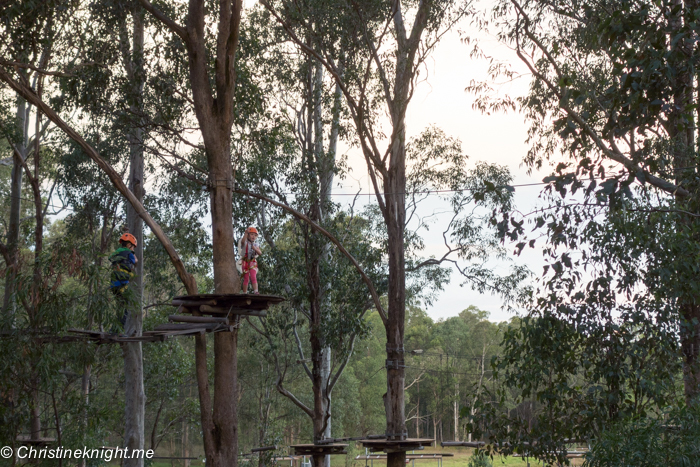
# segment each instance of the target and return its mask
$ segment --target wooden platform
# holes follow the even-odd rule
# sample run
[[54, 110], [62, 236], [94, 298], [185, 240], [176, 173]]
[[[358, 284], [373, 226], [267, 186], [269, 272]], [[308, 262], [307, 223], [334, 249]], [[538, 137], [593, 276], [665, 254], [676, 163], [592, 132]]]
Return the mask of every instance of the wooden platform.
[[58, 335], [50, 333], [49, 331], [32, 329], [14, 329], [10, 331], [0, 331], [0, 338], [6, 338], [11, 339], [20, 337], [24, 338], [26, 337], [40, 343], [60, 343], [75, 342], [84, 340], [81, 336], [73, 335]]
[[347, 454], [347, 450], [348, 444], [333, 443], [331, 444], [305, 444], [289, 445], [294, 451], [294, 455], [299, 456], [326, 455], [330, 455]]
[[369, 449], [372, 452], [377, 452], [382, 451], [386, 453], [417, 450], [422, 450], [426, 447], [432, 446], [434, 441], [433, 439], [408, 438], [400, 440], [392, 440], [384, 438], [380, 439], [364, 439], [359, 441], [364, 447]]
[[202, 315], [216, 316], [220, 317], [233, 315], [252, 316], [257, 316], [264, 317], [269, 306], [284, 301], [283, 297], [271, 295], [249, 294], [201, 294], [175, 297], [172, 302], [172, 306], [177, 306], [179, 311], [186, 313], [190, 313], [197, 312]]
[[40, 437], [42, 438], [33, 439], [29, 436], [25, 435], [17, 436], [16, 440], [19, 444], [30, 445], [48, 445], [52, 444], [56, 442], [56, 438], [46, 438]]
[[233, 331], [234, 325], [220, 324], [165, 324], [157, 325], [152, 331], [144, 331], [142, 336], [125, 336], [113, 333], [73, 329], [67, 331], [81, 337], [85, 340], [89, 340], [101, 344], [121, 343], [130, 342], [161, 342], [169, 338], [177, 336], [190, 336], [210, 332], [216, 332]]
[[159, 342], [175, 336], [191, 336], [204, 333], [227, 332], [233, 331], [237, 325], [237, 316], [266, 316], [266, 311], [271, 305], [285, 301], [283, 297], [268, 295], [238, 294], [199, 294], [201, 295], [178, 296], [173, 299], [172, 305], [177, 307], [178, 314], [168, 316], [170, 322], [157, 325], [153, 330], [143, 332], [142, 336], [134, 337], [121, 336], [117, 334], [98, 331], [71, 329], [67, 330], [72, 335], [67, 337], [73, 340], [87, 340], [102, 344], [106, 344], [130, 342]]

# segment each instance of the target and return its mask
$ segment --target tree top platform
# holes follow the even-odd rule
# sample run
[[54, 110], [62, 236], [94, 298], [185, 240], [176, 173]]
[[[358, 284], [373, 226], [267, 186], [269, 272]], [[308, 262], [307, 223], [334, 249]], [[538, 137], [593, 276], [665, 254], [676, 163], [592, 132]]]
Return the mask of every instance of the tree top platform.
[[303, 444], [289, 445], [294, 450], [294, 454], [298, 456], [326, 455], [347, 454], [347, 450], [348, 444], [332, 443], [327, 444]]
[[198, 294], [194, 295], [177, 296], [172, 301], [172, 305], [177, 307], [184, 312], [215, 316], [227, 315], [258, 316], [262, 317], [266, 315], [266, 310], [272, 305], [286, 301], [283, 297], [273, 295], [251, 294]]
[[200, 294], [174, 297], [171, 303], [183, 314], [169, 315], [170, 323], [158, 324], [153, 330], [145, 331], [139, 336], [126, 336], [111, 332], [92, 330], [68, 329], [68, 335], [62, 336], [52, 335], [44, 330], [25, 329], [21, 330], [0, 331], [0, 337], [11, 337], [18, 334], [29, 335], [40, 341], [63, 342], [89, 341], [99, 344], [108, 344], [134, 342], [161, 342], [174, 336], [192, 336], [206, 333], [231, 332], [239, 325], [238, 316], [255, 316], [264, 317], [269, 306], [286, 301], [283, 297], [271, 295], [247, 294]]
[[381, 438], [383, 439], [364, 439], [359, 441], [364, 447], [369, 449], [372, 452], [377, 452], [382, 451], [387, 453], [404, 451], [421, 450], [425, 447], [429, 447], [433, 445], [434, 441], [432, 438], [410, 438], [393, 440], [391, 439]]
[[21, 444], [30, 445], [48, 445], [52, 444], [56, 442], [56, 438], [47, 438], [45, 437], [35, 438], [25, 435], [17, 436], [16, 441]]

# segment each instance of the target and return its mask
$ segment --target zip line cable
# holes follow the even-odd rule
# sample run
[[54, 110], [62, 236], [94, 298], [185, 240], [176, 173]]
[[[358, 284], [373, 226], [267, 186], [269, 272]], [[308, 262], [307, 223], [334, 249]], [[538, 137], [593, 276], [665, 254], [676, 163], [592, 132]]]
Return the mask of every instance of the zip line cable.
[[[409, 192], [404, 192], [405, 195], [420, 194], [436, 195], [442, 193], [455, 193], [469, 191], [471, 190], [464, 188], [466, 189], [446, 190], [425, 190]], [[547, 185], [550, 183], [541, 182], [536, 183], [523, 184], [509, 185], [496, 185], [495, 188], [512, 188]], [[331, 196], [371, 196], [376, 193], [371, 192], [362, 192], [358, 193], [331, 193]], [[65, 206], [60, 206], [49, 204], [49, 207], [66, 209], [74, 211], [76, 209]], [[12, 198], [18, 198], [25, 201], [34, 202], [33, 199], [23, 197], [9, 196]], [[285, 192], [284, 195], [293, 195], [293, 192]]]
[[[449, 189], [437, 190], [422, 190], [402, 193], [405, 195], [424, 194], [429, 195], [437, 195], [445, 193], [457, 193], [470, 191], [470, 189], [465, 188], [463, 189], [457, 189], [453, 190]], [[542, 186], [551, 184], [551, 182], [533, 182], [535, 183], [530, 183], [507, 185], [494, 185], [494, 188], [510, 188], [514, 189], [523, 187]], [[373, 192], [360, 192], [356, 193], [331, 193], [330, 196], [351, 196], [355, 197], [366, 196], [371, 200], [371, 196], [377, 194]], [[59, 208], [76, 212], [76, 209], [71, 207], [48, 204], [47, 206], [54, 208]], [[34, 202], [34, 200], [32, 199], [21, 197], [16, 197], [11, 195], [10, 198], [18, 198], [25, 201]], [[674, 169], [674, 171], [694, 168], [696, 167], [684, 167], [682, 168]], [[293, 195], [296, 193], [290, 192], [284, 192], [283, 195]], [[602, 180], [607, 178], [601, 177], [594, 177], [594, 180]], [[401, 194], [399, 193], [383, 193], [382, 191], [381, 195], [392, 194], [390, 195]]]
[[[421, 194], [436, 195], [442, 193], [455, 193], [469, 191], [469, 189], [460, 189], [458, 190], [429, 190], [410, 192], [405, 192], [406, 195]], [[495, 186], [495, 188], [503, 188], [512, 187], [510, 188], [544, 185], [550, 184], [549, 183], [538, 183]], [[331, 193], [331, 196], [362, 196], [366, 195], [370, 197], [376, 193], [369, 192], [364, 193]], [[48, 204], [49, 207], [70, 210], [76, 213], [76, 209], [71, 207]], [[12, 196], [11, 194], [10, 198], [18, 198], [23, 201], [34, 202], [34, 200], [29, 198]], [[287, 195], [293, 195], [293, 192], [281, 193]]]

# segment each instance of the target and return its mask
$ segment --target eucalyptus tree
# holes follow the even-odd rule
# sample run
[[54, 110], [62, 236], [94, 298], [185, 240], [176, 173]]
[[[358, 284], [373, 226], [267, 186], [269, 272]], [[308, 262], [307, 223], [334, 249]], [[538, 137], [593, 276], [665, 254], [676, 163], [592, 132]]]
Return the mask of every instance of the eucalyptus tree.
[[490, 360], [500, 354], [500, 342], [504, 325], [488, 321], [488, 313], [470, 305], [457, 316], [435, 322], [419, 307], [411, 307], [407, 324], [406, 342], [409, 354], [407, 366], [408, 383], [406, 388], [410, 419], [416, 437], [420, 437], [421, 432], [430, 436], [429, 426], [432, 421], [432, 434], [436, 439], [460, 441], [463, 431], [464, 418], [467, 422], [473, 414], [462, 410], [464, 406], [474, 407], [474, 402], [483, 398], [483, 386], [491, 386]]
[[[7, 268], [3, 307], [3, 328], [9, 330], [15, 327], [15, 320], [22, 325], [24, 332], [36, 332], [47, 326], [46, 308], [51, 306], [52, 297], [50, 286], [58, 277], [45, 268], [44, 238], [50, 201], [55, 185], [55, 173], [51, 159], [53, 155], [51, 149], [44, 146], [46, 142], [46, 122], [38, 111], [34, 111], [23, 98], [17, 97], [15, 118], [3, 118], [0, 130], [4, 139], [11, 149], [13, 165], [10, 194], [10, 216], [7, 234], [7, 245], [3, 244], [2, 249]], [[36, 9], [22, 4], [3, 8], [3, 15], [7, 22], [15, 27], [10, 28], [2, 45], [10, 64], [15, 64], [19, 76], [41, 96], [44, 88], [44, 75], [37, 70], [44, 68], [54, 53], [60, 39], [55, 30], [55, 23], [67, 20], [66, 13], [53, 11], [52, 5], [48, 4]], [[40, 367], [43, 356], [42, 346], [32, 341], [27, 349], [31, 356], [26, 362], [29, 374], [23, 381], [25, 393], [30, 395], [30, 435], [33, 440], [39, 438], [41, 433], [41, 412], [40, 392], [42, 385]], [[31, 242], [32, 258], [25, 267], [20, 248], [22, 184], [23, 177], [29, 183], [32, 208]], [[21, 306], [22, 315], [15, 315], [16, 306]]]
[[[45, 140], [46, 126], [31, 126], [32, 106], [18, 96], [14, 108], [14, 118], [3, 117], [2, 128], [3, 137], [10, 143], [12, 151], [12, 172], [10, 214], [6, 244], [2, 246], [8, 257], [8, 273], [5, 277], [5, 292], [3, 302], [3, 312], [11, 315], [16, 305], [14, 285], [18, 265], [21, 199], [23, 172], [31, 179], [32, 175], [26, 165], [31, 152], [38, 151], [41, 140]], [[66, 20], [65, 15], [54, 13], [52, 5], [48, 3], [39, 8], [23, 5], [12, 5], [3, 8], [3, 17], [17, 28], [9, 28], [3, 45], [6, 52], [5, 65], [27, 64], [17, 70], [24, 80], [32, 85], [41, 93], [44, 76], [38, 70], [44, 68], [50, 58], [56, 51], [57, 34], [54, 30], [56, 21]], [[36, 183], [32, 183], [32, 194], [36, 195]], [[39, 165], [37, 157], [35, 166]]]
[[[111, 143], [103, 154], [111, 156], [110, 161], [129, 170], [128, 181], [129, 189], [139, 202], [143, 203], [145, 182], [144, 161], [145, 140], [148, 134], [147, 121], [153, 121], [154, 107], [145, 97], [145, 83], [148, 78], [144, 61], [153, 56], [152, 50], [144, 49], [144, 37], [146, 33], [145, 13], [139, 2], [80, 2], [70, 5], [76, 16], [89, 15], [92, 19], [92, 28], [71, 30], [67, 34], [71, 44], [78, 44], [67, 50], [79, 57], [91, 57], [90, 65], [79, 67], [64, 77], [60, 108], [81, 113], [83, 118], [89, 122], [82, 131], [90, 133], [97, 146], [104, 140]], [[132, 450], [144, 448], [145, 394], [143, 384], [142, 347], [140, 342], [129, 342], [122, 345], [125, 373], [125, 446]], [[144, 251], [143, 223], [131, 204], [126, 204], [126, 229], [137, 238], [136, 256], [140, 259], [129, 288], [133, 298], [127, 302], [128, 316], [124, 331], [127, 335], [140, 336], [142, 331], [142, 311]], [[125, 462], [130, 465], [142, 465], [143, 459], [130, 459]], [[84, 380], [88, 382], [90, 378], [90, 367], [86, 366]], [[68, 176], [65, 183], [75, 191], [75, 185]], [[98, 199], [97, 206], [103, 203]]]
[[[112, 47], [119, 52], [120, 64], [123, 69], [123, 80], [118, 89], [123, 92], [114, 92], [120, 105], [114, 110], [104, 108], [119, 121], [124, 120], [124, 138], [128, 146], [129, 188], [139, 202], [143, 202], [145, 186], [144, 159], [144, 144], [145, 134], [142, 121], [147, 112], [144, 106], [144, 89], [146, 77], [144, 62], [147, 56], [144, 50], [145, 25], [143, 8], [137, 2], [116, 2], [104, 8], [100, 3], [91, 5], [91, 13], [101, 19], [97, 33], [104, 37], [107, 30], [117, 29], [120, 41]], [[138, 342], [123, 343], [125, 384], [125, 446], [131, 450], [143, 450], [145, 445], [145, 399], [142, 343]], [[135, 254], [141, 260], [136, 263], [135, 276], [129, 287], [134, 299], [129, 301], [127, 307], [129, 311], [124, 331], [126, 335], [140, 336], [142, 331], [144, 248], [143, 222], [132, 205], [126, 204], [126, 229], [136, 237], [137, 243]], [[143, 466], [143, 459], [132, 458], [124, 461], [125, 465]], [[104, 42], [97, 39], [96, 43], [105, 46]], [[93, 92], [100, 92], [98, 86]]]
[[[530, 122], [530, 150], [526, 162], [532, 167], [556, 164], [546, 196], [552, 205], [530, 217], [538, 236], [544, 230], [548, 241], [543, 250], [547, 263], [529, 316], [506, 336], [506, 358], [496, 363], [504, 382], [523, 396], [546, 401], [535, 430], [518, 423], [506, 434], [506, 421], [491, 426], [504, 441], [518, 436], [519, 442], [547, 433], [548, 441], [536, 449], [541, 456], [560, 450], [562, 438], [595, 436], [636, 416], [660, 417], [664, 407], [696, 404], [700, 383], [698, 296], [695, 256], [698, 250], [697, 160], [698, 142], [695, 82], [698, 63], [696, 1], [557, 2], [508, 0], [498, 3], [493, 13], [500, 40], [510, 45], [533, 78], [528, 94], [518, 100], [480, 100], [482, 107], [521, 107]], [[505, 218], [501, 226], [504, 235], [517, 242], [517, 251], [536, 241], [524, 232], [524, 220]], [[495, 74], [515, 75], [508, 67], [498, 66]], [[677, 388], [683, 380], [682, 398]]]
[[[437, 45], [442, 35], [470, 12], [470, 4], [466, 2], [423, 2], [406, 4], [399, 2], [343, 2], [331, 5], [313, 2], [301, 3], [262, 1], [264, 5], [284, 28], [289, 36], [301, 50], [321, 63], [339, 86], [349, 110], [356, 138], [365, 158], [386, 235], [388, 271], [388, 308], [378, 310], [385, 325], [387, 336], [387, 392], [385, 400], [388, 439], [398, 440], [406, 437], [404, 398], [404, 328], [406, 297], [407, 179], [406, 133], [405, 118], [421, 65]], [[465, 245], [459, 245], [441, 259], [433, 259], [428, 265], [441, 264], [466, 251]], [[384, 142], [379, 112], [386, 112], [390, 118], [388, 136]], [[389, 453], [388, 466], [403, 465], [406, 453]], [[464, 179], [458, 176], [438, 182], [455, 184], [461, 190]], [[346, 51], [342, 63], [334, 58], [337, 50]], [[405, 23], [409, 17], [414, 20], [410, 26]]]
[[[356, 293], [360, 278], [352, 279], [342, 256], [333, 251], [330, 240], [314, 231], [311, 224], [321, 225], [346, 247], [369, 275], [375, 273], [377, 254], [367, 254], [367, 235], [362, 233], [363, 221], [341, 212], [331, 199], [334, 177], [344, 177], [343, 159], [337, 155], [339, 137], [347, 125], [339, 87], [325, 76], [323, 66], [293, 47], [263, 8], [251, 13], [244, 35], [245, 76], [256, 81], [254, 98], [249, 94], [246, 99], [258, 101], [260, 117], [243, 119], [236, 125], [241, 143], [238, 173], [238, 183], [307, 215], [311, 225], [294, 216], [290, 225], [282, 209], [240, 198], [240, 217], [250, 219], [260, 227], [267, 242], [268, 269], [289, 271], [285, 276], [274, 275], [267, 285], [287, 294], [295, 313], [306, 318], [310, 348], [306, 351], [298, 346], [303, 367], [311, 382], [314, 403], [306, 404], [284, 385], [284, 372], [278, 364], [277, 389], [311, 418], [315, 441], [331, 438], [331, 394], [347, 364], [365, 312], [372, 304], [371, 296]], [[295, 319], [291, 328], [296, 335], [305, 326]], [[348, 336], [340, 340], [336, 334], [340, 328]], [[307, 351], [311, 364], [307, 365], [305, 355]], [[321, 460], [315, 455], [315, 466]]]
[[[188, 2], [184, 25], [180, 24], [179, 9], [164, 5], [160, 8], [145, 0], [139, 0], [145, 9], [185, 46], [176, 56], [180, 59], [187, 57], [188, 83], [192, 101], [192, 108], [197, 118], [206, 156], [212, 225], [214, 292], [219, 293], [238, 293], [240, 279], [231, 266], [236, 263], [233, 248], [232, 190], [234, 181], [231, 160], [231, 130], [234, 118], [236, 79], [236, 53], [238, 46], [242, 8], [242, 1], [219, 0], [217, 12], [210, 12], [203, 0], [192, 0]], [[233, 332], [215, 334], [215, 372], [213, 405], [209, 391], [204, 337], [197, 337], [197, 372], [205, 449], [208, 463], [215, 465], [237, 465], [238, 446], [237, 385], [237, 328]], [[216, 33], [206, 26], [208, 21], [216, 22]], [[210, 67], [210, 57], [214, 57], [214, 68]]]

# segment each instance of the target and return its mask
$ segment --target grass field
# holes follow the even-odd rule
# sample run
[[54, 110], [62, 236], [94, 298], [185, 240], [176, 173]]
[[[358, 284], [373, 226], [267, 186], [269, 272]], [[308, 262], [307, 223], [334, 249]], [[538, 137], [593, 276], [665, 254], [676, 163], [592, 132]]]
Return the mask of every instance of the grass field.
[[[432, 453], [445, 454], [449, 453], [455, 456], [443, 458], [442, 467], [465, 467], [472, 453], [472, 449], [466, 448], [438, 448], [429, 448], [423, 451], [416, 451], [416, 454], [425, 454]], [[355, 450], [352, 455], [347, 456], [333, 456], [332, 461], [332, 467], [358, 467], [365, 466], [365, 461], [355, 460], [354, 457], [359, 454], [364, 454], [364, 451]], [[495, 457], [493, 460], [493, 467], [505, 466], [514, 467], [527, 467], [528, 463], [525, 459], [513, 457]], [[417, 466], [434, 467], [438, 465], [438, 461], [433, 459], [427, 459], [423, 460], [417, 460], [413, 463], [406, 464], [412, 467]], [[182, 461], [165, 462], [162, 461], [151, 464], [152, 467], [170, 467], [183, 466]], [[376, 467], [382, 467], [386, 465], [386, 461], [378, 460], [374, 460], [373, 464], [368, 461], [366, 465]], [[579, 466], [583, 463], [582, 459], [572, 459], [571, 465], [575, 466]], [[193, 467], [203, 466], [205, 464], [200, 461], [193, 461], [190, 465]], [[529, 466], [533, 467], [543, 465], [533, 460], [529, 460]], [[289, 462], [276, 464], [282, 466], [288, 466]], [[300, 467], [298, 462], [296, 467]], [[257, 467], [257, 463], [253, 466]]]

